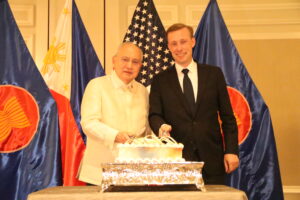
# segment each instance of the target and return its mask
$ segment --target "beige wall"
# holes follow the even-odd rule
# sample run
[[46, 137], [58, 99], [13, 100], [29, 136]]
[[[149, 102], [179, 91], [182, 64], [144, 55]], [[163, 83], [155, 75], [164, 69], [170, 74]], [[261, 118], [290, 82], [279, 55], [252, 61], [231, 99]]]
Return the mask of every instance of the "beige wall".
[[[75, 0], [80, 13], [82, 19], [85, 25], [87, 31], [90, 36], [91, 41], [102, 64], [104, 59], [104, 26], [103, 22], [104, 16], [104, 0]], [[49, 23], [49, 37], [51, 41], [51, 37], [52, 39], [56, 28], [57, 21], [66, 0], [49, 0], [49, 11], [50, 9], [49, 16], [50, 14]]]
[[[299, 105], [300, 93], [299, 83], [300, 71], [300, 0], [219, 0], [219, 4], [226, 23], [242, 58], [251, 76], [270, 109], [279, 156], [282, 179], [284, 185], [300, 186], [300, 131], [300, 109]], [[104, 0], [76, 0], [86, 27], [98, 55], [103, 65], [105, 57], [106, 70], [109, 74], [111, 70], [111, 58], [120, 42], [122, 41], [138, 0], [106, 0], [106, 25], [104, 30]], [[50, 36], [47, 34], [48, 30], [44, 23], [48, 21], [47, 15], [48, 9], [47, 0], [8, 0], [16, 4], [34, 4], [33, 13], [37, 22], [31, 25], [19, 23], [23, 35], [29, 32], [35, 39], [27, 39], [33, 55], [37, 62], [41, 64], [41, 56], [45, 51], [45, 43], [53, 35], [57, 19], [63, 4], [65, 0], [49, 0], [50, 21], [49, 32]], [[184, 22], [196, 27], [209, 0], [195, 0], [154, 0], [157, 9], [163, 23], [166, 27], [175, 22]], [[23, 18], [19, 17], [21, 23]], [[35, 41], [42, 41], [41, 43]]]
[[47, 0], [9, 0], [11, 7], [13, 13], [22, 33], [24, 39], [37, 65], [41, 65], [44, 57], [47, 51], [48, 43], [48, 4]]
[[300, 74], [300, 39], [280, 39], [276, 40], [250, 40], [234, 41], [244, 62], [251, 76], [269, 108], [270, 109], [277, 146], [283, 183], [286, 185], [300, 185], [300, 147]]

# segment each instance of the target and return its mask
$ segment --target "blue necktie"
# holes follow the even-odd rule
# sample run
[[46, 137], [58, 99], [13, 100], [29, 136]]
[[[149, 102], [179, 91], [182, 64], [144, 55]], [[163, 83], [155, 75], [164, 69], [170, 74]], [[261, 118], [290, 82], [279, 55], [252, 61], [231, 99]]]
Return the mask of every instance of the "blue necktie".
[[194, 113], [195, 111], [195, 100], [192, 84], [190, 78], [189, 79], [188, 74], [189, 70], [187, 69], [183, 69], [182, 71], [184, 75], [183, 82], [183, 92], [186, 99], [187, 100], [192, 112]]

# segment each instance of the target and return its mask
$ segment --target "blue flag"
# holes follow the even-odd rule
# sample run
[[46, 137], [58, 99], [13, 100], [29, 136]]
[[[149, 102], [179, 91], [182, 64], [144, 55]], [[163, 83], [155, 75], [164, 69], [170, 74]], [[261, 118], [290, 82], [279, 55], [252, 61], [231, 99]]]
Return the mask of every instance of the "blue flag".
[[74, 0], [73, 0], [72, 13], [72, 67], [71, 90], [71, 98], [70, 100], [74, 116], [76, 121], [85, 142], [85, 136], [83, 133], [80, 123], [81, 118], [80, 113], [81, 102], [85, 88], [89, 81], [94, 78], [105, 75], [105, 73], [99, 60], [94, 49], [84, 25], [80, 16], [78, 9]]
[[1, 200], [26, 200], [29, 193], [52, 186], [61, 185], [61, 172], [60, 139], [58, 127], [58, 118], [56, 105], [28, 50], [16, 23], [7, 0], [0, 0], [0, 104], [0, 189]]
[[246, 69], [230, 36], [218, 6], [216, 0], [211, 0], [202, 18], [195, 34], [196, 42], [193, 55], [194, 59], [201, 63], [219, 66], [223, 72], [228, 86], [228, 90], [230, 97], [234, 113], [237, 120], [239, 132], [239, 152], [240, 164], [239, 168], [228, 177], [228, 184], [233, 187], [240, 189], [246, 192], [249, 200], [282, 200], [283, 196], [282, 185], [272, 124], [268, 108]]

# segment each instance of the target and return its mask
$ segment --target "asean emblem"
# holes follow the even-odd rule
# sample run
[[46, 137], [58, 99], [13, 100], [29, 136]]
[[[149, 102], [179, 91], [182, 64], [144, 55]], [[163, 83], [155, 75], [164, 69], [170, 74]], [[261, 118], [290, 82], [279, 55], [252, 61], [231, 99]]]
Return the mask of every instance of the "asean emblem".
[[239, 145], [243, 143], [248, 136], [252, 126], [252, 115], [249, 104], [248, 104], [247, 100], [243, 95], [243, 94], [236, 89], [231, 87], [227, 87], [227, 88], [231, 103], [235, 118], [236, 118], [238, 129], [238, 139]]
[[31, 94], [23, 88], [11, 85], [1, 85], [0, 88], [0, 153], [8, 153], [17, 151], [26, 147], [30, 143], [34, 136], [36, 132], [38, 126], [39, 118], [39, 109], [37, 104], [35, 100]]

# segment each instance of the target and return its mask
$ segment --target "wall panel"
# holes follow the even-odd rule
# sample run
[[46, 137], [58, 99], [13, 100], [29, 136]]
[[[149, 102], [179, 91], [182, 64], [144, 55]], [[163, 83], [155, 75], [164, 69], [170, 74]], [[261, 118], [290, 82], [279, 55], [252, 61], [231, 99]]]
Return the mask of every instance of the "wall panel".
[[48, 43], [48, 0], [9, 0], [10, 5], [15, 18], [26, 43], [32, 56], [36, 62], [37, 65], [41, 65], [44, 57], [47, 51]]

